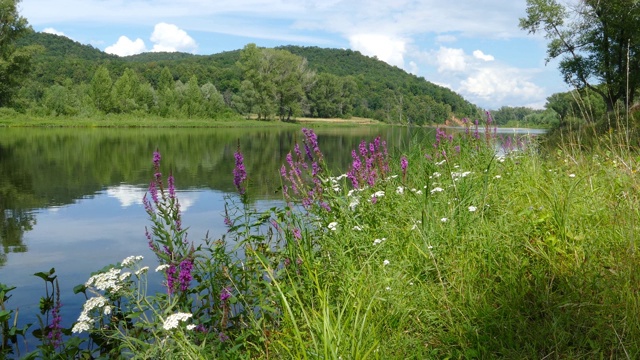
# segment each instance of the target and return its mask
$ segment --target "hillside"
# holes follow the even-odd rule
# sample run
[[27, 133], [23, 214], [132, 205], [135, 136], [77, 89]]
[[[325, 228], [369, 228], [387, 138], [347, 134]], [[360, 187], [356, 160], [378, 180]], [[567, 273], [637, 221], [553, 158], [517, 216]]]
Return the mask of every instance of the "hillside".
[[[240, 111], [233, 99], [240, 96], [243, 74], [238, 64], [242, 50], [229, 51], [211, 55], [196, 55], [184, 53], [146, 53], [125, 57], [107, 54], [91, 46], [81, 44], [62, 36], [43, 33], [33, 33], [21, 40], [19, 45], [40, 44], [45, 50], [33, 58], [34, 68], [22, 94], [23, 109], [43, 100], [44, 90], [55, 85], [89, 84], [100, 66], [106, 67], [113, 82], [122, 77], [126, 69], [132, 69], [143, 83], [148, 83], [155, 92], [158, 88], [163, 69], [168, 69], [173, 80], [185, 85], [194, 75], [199, 85], [210, 83], [224, 97], [225, 105], [231, 110]], [[451, 90], [434, 84], [374, 58], [364, 56], [358, 51], [312, 47], [282, 46], [276, 51], [285, 51], [307, 59], [309, 69], [314, 71], [317, 76], [317, 83], [336, 82], [350, 84], [350, 98], [352, 102], [348, 111], [339, 116], [357, 116], [373, 118], [389, 122], [441, 123], [452, 115], [459, 117], [471, 117], [478, 114], [478, 108]], [[295, 109], [298, 116], [319, 116], [309, 98]], [[148, 104], [147, 109], [151, 109], [154, 104]]]

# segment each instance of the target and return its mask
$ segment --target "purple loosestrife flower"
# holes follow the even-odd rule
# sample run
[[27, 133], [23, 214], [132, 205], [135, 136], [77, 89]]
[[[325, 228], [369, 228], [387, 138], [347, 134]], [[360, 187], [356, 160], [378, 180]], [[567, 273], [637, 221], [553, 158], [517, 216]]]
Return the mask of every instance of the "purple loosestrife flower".
[[400, 164], [401, 162], [401, 168], [403, 175], [403, 182], [405, 179], [408, 166], [408, 161], [406, 157], [407, 156], [402, 156], [401, 159]]
[[188, 258], [183, 260], [180, 264], [180, 271], [179, 278], [180, 286], [180, 290], [184, 292], [188, 290], [190, 283], [192, 279], [192, 273], [193, 263], [191, 259]]
[[224, 332], [220, 332], [219, 335], [219, 341], [221, 342], [225, 342], [229, 340], [230, 339]]
[[161, 156], [160, 152], [157, 149], [153, 154], [153, 164], [155, 169], [158, 169], [160, 164]]
[[293, 231], [293, 235], [295, 239], [300, 240], [302, 236], [301, 234], [301, 230], [297, 228], [294, 228]]
[[176, 198], [175, 185], [175, 180], [171, 172], [170, 174], [167, 181], [168, 183], [169, 198], [174, 199]]
[[176, 268], [174, 264], [170, 264], [165, 273], [167, 278], [167, 281], [166, 285], [167, 285], [168, 294], [173, 294], [175, 286], [175, 279], [174, 277], [176, 272]]
[[235, 160], [235, 167], [233, 171], [234, 179], [234, 184], [240, 195], [244, 195], [245, 191], [243, 184], [247, 178], [246, 170], [245, 169], [243, 156], [238, 146], [238, 151], [234, 154]]
[[51, 342], [52, 346], [56, 349], [62, 345], [62, 329], [61, 324], [62, 318], [60, 314], [60, 308], [63, 306], [59, 299], [59, 293], [58, 298], [55, 306], [52, 311], [52, 319], [50, 324], [49, 324], [47, 337]]
[[222, 302], [226, 302], [232, 296], [231, 291], [232, 290], [228, 287], [224, 287], [226, 288], [223, 288], [220, 294], [220, 301]]

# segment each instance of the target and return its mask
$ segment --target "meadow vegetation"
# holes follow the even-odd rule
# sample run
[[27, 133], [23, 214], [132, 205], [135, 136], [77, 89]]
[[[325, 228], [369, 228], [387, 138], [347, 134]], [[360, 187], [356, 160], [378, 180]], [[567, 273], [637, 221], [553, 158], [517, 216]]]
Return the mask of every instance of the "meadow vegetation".
[[[406, 153], [397, 153], [378, 138], [362, 142], [352, 153], [353, 165], [342, 174], [330, 174], [314, 132], [306, 129], [280, 169], [284, 207], [258, 212], [246, 200], [251, 191], [251, 174], [246, 173], [242, 148], [236, 151], [234, 172], [228, 176], [239, 192], [228, 198], [224, 215], [228, 233], [215, 240], [183, 229], [175, 183], [181, 181], [164, 172], [159, 151], [154, 154], [152, 180], [144, 202], [151, 221], [145, 239], [158, 258], [158, 269], [141, 268], [137, 254], [90, 275], [89, 280], [75, 289], [88, 298], [71, 329], [60, 327], [60, 303], [54, 271], [38, 274], [48, 286], [41, 301], [42, 321], [39, 327], [21, 324], [9, 298], [12, 288], [2, 285], [0, 323], [3, 356], [33, 358], [264, 358], [336, 359], [473, 358], [637, 358], [640, 354], [640, 308], [637, 248], [640, 208], [637, 152], [613, 134], [599, 139], [588, 149], [564, 136], [561, 147], [547, 147], [542, 139], [531, 138], [502, 139], [502, 148], [496, 149], [496, 136], [488, 126], [484, 133], [471, 124], [465, 133], [452, 135], [438, 129], [433, 147], [414, 142]], [[33, 329], [40, 340], [27, 354], [16, 354], [16, 342]], [[148, 272], [163, 274], [165, 292], [147, 293]]]

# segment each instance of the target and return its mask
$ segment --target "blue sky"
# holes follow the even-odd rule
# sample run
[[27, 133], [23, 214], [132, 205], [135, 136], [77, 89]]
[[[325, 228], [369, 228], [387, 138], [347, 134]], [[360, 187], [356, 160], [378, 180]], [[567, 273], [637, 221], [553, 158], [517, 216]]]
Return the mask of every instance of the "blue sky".
[[437, 84], [449, 87], [473, 103], [487, 109], [495, 109], [501, 106], [526, 106], [542, 108], [547, 97], [554, 93], [568, 90], [559, 73], [555, 61], [545, 65], [546, 42], [544, 38], [527, 34], [518, 27], [519, 18], [525, 15], [526, 1], [484, 0], [251, 0], [218, 1], [192, 0], [175, 1], [161, 0], [21, 0], [20, 10], [35, 30], [64, 35], [74, 40], [121, 56], [150, 51], [180, 51], [198, 54], [209, 54], [238, 49], [249, 43], [270, 47], [288, 44], [334, 48], [349, 48], [380, 59]]

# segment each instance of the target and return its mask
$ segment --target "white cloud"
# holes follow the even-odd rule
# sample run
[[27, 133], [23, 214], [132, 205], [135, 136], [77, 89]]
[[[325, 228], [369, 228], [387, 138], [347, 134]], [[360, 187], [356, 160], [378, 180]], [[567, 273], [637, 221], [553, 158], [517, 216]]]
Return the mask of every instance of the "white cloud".
[[457, 41], [457, 37], [456, 37], [452, 35], [437, 35], [435, 41], [438, 43], [448, 43]]
[[[150, 38], [151, 42], [154, 43], [153, 47], [150, 51], [157, 52], [174, 52], [178, 51], [185, 52], [195, 52], [197, 48], [197, 44], [193, 38], [188, 35], [185, 31], [173, 24], [159, 23], [155, 26]], [[134, 41], [125, 36], [121, 36], [116, 43], [105, 48], [105, 52], [121, 56], [127, 56], [142, 53], [148, 51], [143, 39], [138, 38]]]
[[375, 56], [379, 59], [392, 65], [400, 67], [404, 67], [404, 59], [406, 40], [391, 37], [386, 35], [370, 34], [358, 34], [348, 37], [352, 49], [359, 51], [365, 55], [371, 56]]
[[190, 52], [194, 53], [197, 49], [197, 44], [193, 38], [187, 34], [188, 33], [175, 25], [162, 22], [155, 25], [153, 32], [150, 39], [154, 44], [152, 51], [157, 52], [174, 52], [178, 51], [183, 52]]
[[495, 59], [492, 55], [490, 55], [485, 54], [480, 50], [476, 50], [473, 52], [473, 56], [476, 58], [487, 62], [496, 60]]
[[418, 72], [419, 68], [416, 62], [412, 61], [410, 61], [409, 64], [409, 71], [411, 74], [418, 75]]
[[117, 42], [114, 44], [105, 48], [105, 52], [110, 54], [114, 54], [120, 56], [126, 56], [138, 54], [146, 51], [146, 47], [144, 41], [138, 37], [134, 42], [126, 36], [120, 36]]
[[480, 100], [491, 103], [496, 104], [512, 105], [516, 102], [534, 102], [545, 95], [542, 88], [531, 82], [525, 71], [520, 69], [500, 67], [487, 67], [485, 68], [479, 68], [466, 79], [461, 81], [459, 91], [464, 95], [474, 100]]
[[56, 35], [61, 36], [67, 36], [62, 32], [57, 30], [51, 27], [48, 27], [42, 30], [43, 33], [47, 33]]
[[[133, 205], [143, 205], [143, 198], [146, 192], [146, 189], [130, 185], [122, 185], [111, 187], [106, 190], [106, 194], [110, 197], [117, 199], [119, 201], [122, 208], [126, 208]], [[186, 212], [196, 201], [198, 197], [198, 193], [194, 192], [178, 191], [176, 195], [179, 200], [181, 212]]]
[[437, 52], [436, 57], [438, 68], [438, 72], [442, 73], [447, 71], [464, 72], [467, 67], [467, 63], [465, 59], [464, 49], [457, 49], [451, 48], [441, 47]]

